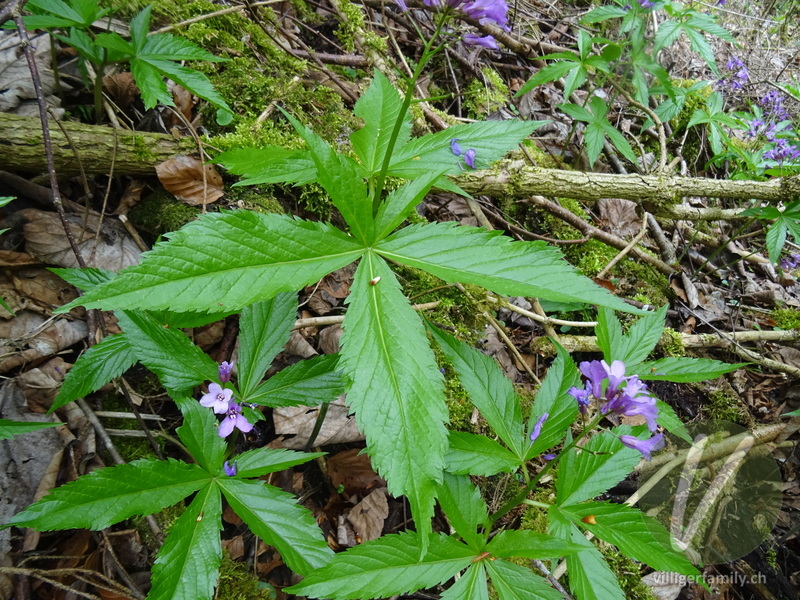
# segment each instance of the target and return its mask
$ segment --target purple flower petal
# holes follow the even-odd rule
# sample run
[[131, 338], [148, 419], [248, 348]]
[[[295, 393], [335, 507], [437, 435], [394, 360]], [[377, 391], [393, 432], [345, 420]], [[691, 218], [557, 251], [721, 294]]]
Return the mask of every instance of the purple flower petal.
[[232, 400], [233, 396], [233, 390], [229, 389], [223, 389], [218, 383], [211, 383], [209, 386], [209, 391], [201, 397], [200, 404], [205, 407], [213, 408], [215, 413], [220, 414], [227, 412], [229, 404]]
[[543, 455], [543, 459], [547, 461], [550, 461], [555, 459], [557, 455], [552, 453], [548, 453], [548, 454]]
[[455, 138], [450, 141], [451, 152], [455, 155], [460, 157], [464, 153], [459, 143], [459, 138]]
[[231, 377], [231, 373], [235, 363], [231, 363], [224, 361], [218, 366], [218, 374], [221, 382], [224, 383], [229, 382]]
[[224, 461], [223, 467], [225, 474], [229, 477], [236, 476], [238, 470], [235, 460], [231, 466], [228, 461]]
[[602, 395], [602, 390], [603, 382], [606, 378], [607, 374], [605, 369], [600, 361], [582, 361], [579, 366], [580, 372], [587, 378], [587, 382], [592, 391], [592, 395], [596, 398], [600, 398]]
[[543, 425], [548, 418], [550, 413], [544, 412], [537, 421], [533, 428], [530, 437], [531, 442], [533, 442], [540, 436]]
[[404, 0], [395, 0], [395, 1], [398, 6], [403, 12], [407, 12], [408, 11], [408, 7], [406, 4]]
[[238, 428], [242, 432], [246, 433], [252, 430], [253, 426], [242, 414], [241, 406], [234, 402], [230, 402], [228, 408], [226, 416], [220, 424], [218, 430], [218, 435], [224, 438], [231, 434], [234, 428]]
[[475, 167], [476, 150], [469, 148], [464, 154], [464, 161], [469, 167], [474, 169]]
[[651, 453], [663, 447], [664, 445], [663, 434], [657, 434], [646, 440], [641, 440], [634, 436], [628, 435], [624, 435], [620, 436], [620, 441], [626, 446], [642, 453], [644, 460], [651, 461]]
[[463, 36], [462, 40], [465, 44], [475, 46], [481, 46], [490, 49], [498, 50], [499, 46], [496, 41], [491, 35], [482, 36], [470, 33]]

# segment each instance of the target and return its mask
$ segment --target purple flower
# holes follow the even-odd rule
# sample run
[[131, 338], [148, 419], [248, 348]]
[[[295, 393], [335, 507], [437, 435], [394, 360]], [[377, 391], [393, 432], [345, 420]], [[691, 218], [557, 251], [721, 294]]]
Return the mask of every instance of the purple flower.
[[468, 33], [463, 36], [462, 40], [466, 45], [481, 46], [490, 49], [499, 49], [499, 45], [492, 35], [480, 36], [478, 34]]
[[533, 442], [538, 438], [541, 433], [542, 428], [544, 423], [549, 417], [549, 413], [545, 411], [540, 417], [535, 424], [529, 438]]
[[236, 427], [244, 433], [251, 431], [253, 426], [242, 414], [242, 410], [240, 405], [234, 402], [230, 402], [228, 406], [226, 416], [220, 424], [218, 430], [218, 435], [224, 438], [231, 434]]
[[731, 56], [726, 63], [725, 67], [728, 73], [717, 81], [717, 87], [721, 89], [726, 88], [730, 91], [737, 91], [742, 89], [749, 79], [749, 73], [744, 63], [736, 56]]
[[501, 27], [506, 28], [508, 21], [508, 6], [504, 0], [473, 0], [461, 6], [460, 9], [468, 17], [484, 24], [488, 23], [495, 24]]
[[459, 138], [453, 138], [450, 143], [451, 150], [453, 154], [460, 157], [464, 153], [459, 143]]
[[791, 144], [785, 138], [778, 138], [775, 142], [775, 146], [770, 150], [763, 153], [763, 158], [776, 161], [777, 163], [782, 164], [785, 162], [793, 162], [799, 158], [800, 158], [800, 151], [798, 151], [797, 147]]
[[654, 432], [657, 427], [656, 419], [658, 415], [658, 411], [655, 398], [649, 395], [645, 384], [635, 375], [627, 378], [626, 387], [617, 391], [600, 410], [602, 413], [611, 412], [626, 416], [642, 415], [646, 419], [649, 430]]
[[590, 384], [587, 382], [586, 388], [584, 389], [573, 386], [573, 387], [569, 389], [567, 393], [573, 396], [578, 403], [580, 412], [585, 415], [587, 411], [589, 403], [589, 396], [591, 392]]
[[650, 9], [654, 7], [655, 3], [650, 0], [637, 0], [641, 7], [645, 9]]
[[761, 129], [766, 123], [761, 119], [755, 118], [748, 123], [749, 127], [747, 134], [748, 137], [756, 137], [759, 133]]
[[408, 11], [408, 7], [406, 4], [404, 0], [395, 0], [395, 1], [398, 6], [403, 12], [407, 12]]
[[205, 407], [212, 407], [215, 413], [220, 414], [225, 413], [228, 409], [229, 404], [232, 400], [233, 396], [233, 390], [229, 389], [223, 389], [218, 383], [211, 383], [209, 386], [209, 391], [201, 397], [200, 404]]
[[228, 477], [232, 477], [236, 476], [238, 470], [235, 460], [231, 466], [228, 461], [225, 461], [223, 465], [224, 472]]
[[557, 455], [552, 453], [548, 453], [548, 454], [543, 455], [543, 459], [547, 461], [550, 461], [556, 458]]
[[726, 5], [727, 4], [727, 0], [717, 0], [716, 5], [716, 6], [721, 7]]
[[619, 386], [625, 379], [625, 373], [626, 367], [624, 362], [617, 360], [613, 361], [610, 367], [605, 360], [601, 360], [601, 365], [609, 381], [609, 385], [607, 391], [607, 396], [610, 391], [615, 392]]
[[231, 377], [231, 372], [234, 366], [234, 363], [230, 363], [224, 360], [218, 367], [218, 373], [220, 381], [223, 383], [229, 382]]
[[602, 395], [603, 382], [607, 376], [607, 372], [600, 361], [585, 361], [580, 363], [579, 368], [580, 372], [587, 378], [587, 390], [590, 386], [592, 395], [596, 398], [600, 398]]
[[797, 268], [800, 263], [800, 254], [794, 254], [789, 255], [789, 257], [785, 257], [780, 261], [780, 265], [783, 270], [792, 270]]
[[471, 168], [475, 169], [475, 164], [476, 150], [469, 148], [464, 154], [464, 162]]
[[651, 453], [656, 450], [661, 449], [664, 445], [663, 434], [657, 434], [646, 440], [641, 440], [634, 436], [628, 435], [624, 435], [620, 436], [620, 441], [626, 446], [642, 453], [644, 460], [651, 461]]

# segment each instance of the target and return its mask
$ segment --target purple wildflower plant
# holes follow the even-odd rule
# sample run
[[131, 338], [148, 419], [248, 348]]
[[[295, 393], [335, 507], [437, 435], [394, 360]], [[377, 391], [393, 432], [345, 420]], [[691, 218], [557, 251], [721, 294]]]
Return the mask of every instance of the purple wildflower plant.
[[209, 391], [200, 398], [200, 404], [205, 407], [212, 408], [216, 414], [221, 414], [227, 412], [229, 405], [233, 398], [233, 390], [229, 389], [223, 389], [218, 383], [211, 383], [209, 386]]
[[534, 426], [530, 435], [531, 442], [534, 442], [539, 436], [541, 434], [542, 428], [545, 422], [549, 417], [549, 413], [545, 411], [539, 418]]
[[626, 446], [642, 453], [643, 457], [646, 461], [650, 461], [652, 452], [653, 452], [664, 447], [664, 442], [663, 435], [659, 433], [645, 440], [641, 440], [635, 436], [629, 435], [624, 435], [620, 436], [620, 441]]
[[236, 476], [238, 470], [237, 465], [235, 461], [231, 464], [229, 464], [229, 461], [225, 461], [223, 465], [223, 469], [227, 477], [232, 477]]
[[590, 395], [601, 403], [599, 410], [603, 414], [611, 412], [626, 416], [640, 415], [644, 417], [651, 432], [657, 429], [656, 419], [658, 415], [658, 411], [655, 398], [649, 394], [646, 384], [635, 375], [625, 377], [625, 364], [621, 361], [613, 361], [610, 366], [604, 361], [584, 361], [579, 366], [580, 371], [587, 379], [585, 391], [573, 386], [568, 392], [578, 402], [581, 412], [585, 414], [588, 407]]
[[779, 138], [775, 140], [773, 148], [763, 153], [763, 158], [769, 160], [773, 160], [779, 164], [782, 164], [786, 162], [795, 162], [800, 156], [800, 150], [795, 146], [791, 144], [784, 138]]
[[637, 0], [639, 4], [642, 8], [647, 10], [652, 9], [655, 5], [654, 1], [648, 0]]
[[225, 438], [233, 432], [235, 427], [244, 433], [250, 432], [254, 426], [242, 415], [242, 407], [238, 404], [234, 402], [230, 402], [227, 409], [225, 417], [218, 427], [218, 436]]
[[489, 49], [499, 50], [499, 45], [492, 35], [480, 36], [477, 34], [468, 33], [463, 36], [462, 40], [466, 45], [479, 46]]
[[465, 162], [470, 168], [475, 169], [475, 159], [477, 154], [475, 149], [470, 148], [465, 152], [463, 157]]
[[544, 454], [542, 458], [547, 461], [551, 461], [555, 459], [557, 456], [557, 455], [553, 453]]
[[235, 363], [231, 363], [224, 361], [218, 366], [218, 373], [220, 382], [225, 383], [229, 382], [231, 378], [231, 373]]
[[740, 91], [749, 80], [749, 71], [741, 59], [736, 56], [731, 56], [726, 63], [725, 67], [728, 72], [721, 78], [717, 82], [717, 87], [722, 90], [726, 90], [730, 92]]
[[781, 258], [780, 265], [784, 271], [793, 270], [800, 266], [800, 254], [794, 253], [787, 257]]

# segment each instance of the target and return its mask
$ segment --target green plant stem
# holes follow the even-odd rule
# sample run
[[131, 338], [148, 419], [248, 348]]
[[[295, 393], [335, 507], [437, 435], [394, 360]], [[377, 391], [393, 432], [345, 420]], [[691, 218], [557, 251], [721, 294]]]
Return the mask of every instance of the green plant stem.
[[382, 195], [386, 177], [393, 153], [405, 116], [408, 111], [414, 96], [416, 84], [424, 68], [439, 48], [434, 49], [433, 45], [438, 38], [447, 17], [447, 12], [441, 12], [434, 34], [426, 42], [421, 56], [408, 83], [408, 88], [390, 136], [383, 162], [372, 191], [373, 214], [377, 214]]
[[508, 513], [520, 504], [526, 501], [528, 495], [534, 488], [542, 478], [546, 474], [557, 464], [561, 457], [577, 445], [590, 431], [594, 429], [605, 416], [604, 412], [603, 414], [597, 414], [593, 420], [584, 428], [578, 437], [564, 447], [557, 457], [547, 463], [537, 475], [527, 483], [527, 484], [522, 490], [509, 500], [496, 512], [491, 515], [489, 518], [492, 524]]

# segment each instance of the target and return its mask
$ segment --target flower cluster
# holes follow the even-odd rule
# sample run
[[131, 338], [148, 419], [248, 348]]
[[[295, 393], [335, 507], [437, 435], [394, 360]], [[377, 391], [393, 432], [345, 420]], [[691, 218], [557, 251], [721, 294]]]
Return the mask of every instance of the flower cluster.
[[[429, 8], [440, 9], [452, 9], [460, 11], [467, 17], [484, 25], [489, 24], [499, 26], [508, 32], [508, 6], [505, 0], [423, 0], [424, 5]], [[492, 49], [499, 49], [499, 45], [491, 35], [482, 36], [472, 33], [463, 35], [464, 44], [480, 46]], [[405, 0], [395, 0], [399, 7], [404, 11], [408, 10]]]
[[[610, 366], [604, 361], [580, 362], [579, 369], [586, 379], [585, 388], [573, 387], [567, 392], [576, 399], [582, 413], [586, 414], [591, 397], [599, 403], [599, 410], [602, 415], [611, 412], [627, 416], [641, 415], [645, 418], [649, 431], [654, 432], [657, 428], [656, 420], [658, 413], [655, 398], [648, 393], [646, 384], [639, 380], [637, 375], [625, 377], [625, 364], [621, 361], [613, 361]], [[663, 444], [663, 434], [657, 434], [646, 440], [640, 440], [633, 436], [620, 436], [622, 443], [641, 452], [648, 461], [652, 452]]]
[[781, 268], [785, 271], [794, 270], [800, 266], [800, 254], [794, 253], [787, 257], [781, 258], [780, 264]]
[[800, 156], [800, 150], [788, 141], [785, 136], [794, 134], [789, 113], [784, 104], [784, 97], [778, 90], [771, 90], [760, 99], [758, 103], [763, 110], [763, 118], [755, 118], [749, 122], [748, 136], [753, 138], [763, 134], [767, 141], [773, 144], [773, 147], [763, 153], [763, 158], [774, 161], [779, 164], [796, 161]]
[[[233, 390], [225, 388], [216, 383], [211, 383], [208, 388], [208, 392], [201, 397], [199, 402], [202, 406], [213, 409], [215, 414], [224, 414], [225, 416], [218, 429], [218, 436], [227, 437], [236, 428], [245, 433], [251, 431], [253, 426], [242, 413], [242, 406], [234, 400]], [[219, 367], [220, 380], [224, 383], [230, 381], [230, 376], [233, 365], [224, 361]]]
[[475, 160], [477, 153], [475, 149], [469, 148], [464, 153], [459, 143], [459, 138], [452, 139], [450, 144], [452, 153], [458, 157], [462, 157], [466, 165], [473, 169], [475, 168]]
[[731, 92], [740, 91], [749, 80], [749, 73], [744, 63], [737, 56], [733, 56], [727, 60], [726, 66], [728, 73], [717, 81], [717, 87], [720, 89], [726, 89]]

